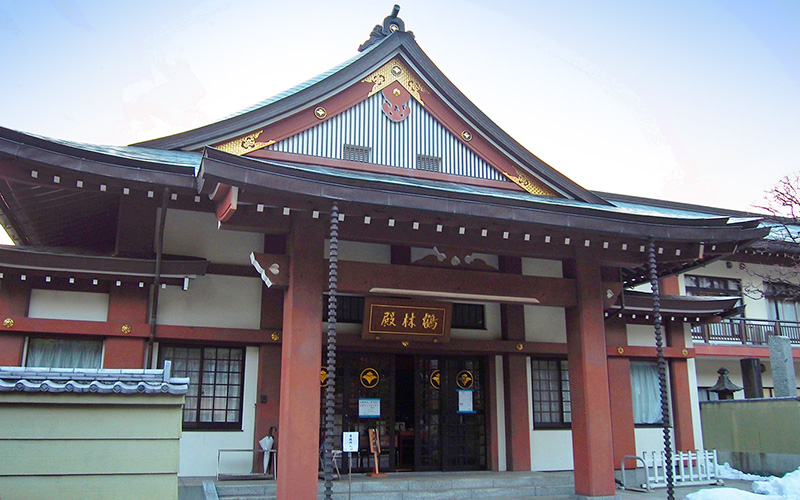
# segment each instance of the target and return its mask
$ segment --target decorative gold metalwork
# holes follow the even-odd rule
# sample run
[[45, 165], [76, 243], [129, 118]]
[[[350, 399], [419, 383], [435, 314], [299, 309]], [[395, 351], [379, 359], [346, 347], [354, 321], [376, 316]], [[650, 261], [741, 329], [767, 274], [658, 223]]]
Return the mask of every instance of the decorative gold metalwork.
[[398, 96], [400, 96], [401, 92], [399, 89], [395, 88], [393, 91], [393, 95]]
[[466, 142], [470, 142], [472, 139], [472, 134], [470, 131], [466, 130], [463, 130], [461, 134], [462, 139]]
[[617, 350], [618, 354], [624, 354], [624, 348], [622, 347], [618, 347]]
[[325, 118], [327, 115], [327, 111], [324, 107], [320, 106], [319, 106], [315, 108], [314, 113], [315, 117], [321, 120]]
[[410, 345], [408, 341], [405, 341], [401, 342], [401, 344], [403, 347], [408, 347]]
[[253, 133], [216, 146], [215, 147], [221, 151], [239, 156], [275, 144], [274, 140], [263, 142], [258, 141], [259, 136], [263, 133], [263, 129]]
[[126, 324], [123, 324], [121, 328], [122, 333], [128, 335], [126, 334], [130, 334], [132, 332], [132, 328], [130, 325]]
[[6, 328], [11, 328], [13, 327], [15, 323], [13, 319], [9, 317], [4, 319], [3, 324]]
[[688, 356], [688, 350], [684, 348], [681, 352], [683, 356]]
[[531, 194], [541, 196], [547, 196], [554, 197], [555, 193], [544, 187], [534, 180], [524, 172], [515, 167], [516, 177], [505, 172], [501, 173]]
[[461, 389], [472, 389], [474, 382], [474, 377], [471, 371], [467, 370], [462, 370], [457, 374], [456, 380], [457, 386]]
[[275, 341], [279, 341], [280, 339], [280, 334], [277, 332], [272, 332], [271, 337], [272, 340]]
[[380, 91], [396, 81], [400, 83], [411, 95], [416, 101], [425, 106], [420, 93], [429, 93], [407, 68], [399, 58], [395, 58], [365, 78], [362, 82], [368, 83], [372, 83], [373, 87], [367, 96], [369, 97]]
[[440, 389], [441, 381], [441, 374], [439, 369], [432, 371], [429, 377], [429, 381], [430, 385], [436, 389]]
[[515, 350], [521, 351], [525, 348], [524, 347], [522, 343], [517, 343], [515, 347], [517, 349]]
[[320, 376], [320, 384], [321, 388], [326, 388], [328, 385], [328, 371], [327, 367], [323, 366], [321, 367]]
[[378, 372], [373, 368], [366, 368], [361, 372], [360, 377], [361, 384], [366, 388], [370, 389], [376, 387], [380, 380], [380, 376]]

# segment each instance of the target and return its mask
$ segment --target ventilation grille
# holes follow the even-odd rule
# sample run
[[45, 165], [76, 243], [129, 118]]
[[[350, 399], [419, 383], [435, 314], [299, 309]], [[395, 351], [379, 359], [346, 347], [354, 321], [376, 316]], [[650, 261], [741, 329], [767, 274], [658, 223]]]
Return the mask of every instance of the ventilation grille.
[[416, 169], [421, 170], [436, 172], [441, 172], [441, 157], [430, 156], [418, 154], [416, 157]]
[[368, 147], [345, 144], [344, 143], [342, 151], [342, 160], [369, 163], [370, 161], [370, 156], [371, 148]]

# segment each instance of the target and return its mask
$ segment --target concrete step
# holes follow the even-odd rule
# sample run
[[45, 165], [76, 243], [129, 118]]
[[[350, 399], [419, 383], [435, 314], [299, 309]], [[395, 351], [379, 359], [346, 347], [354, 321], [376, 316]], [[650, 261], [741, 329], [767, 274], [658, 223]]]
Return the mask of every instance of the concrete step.
[[[422, 500], [475, 500], [479, 499], [528, 500], [544, 496], [561, 499], [573, 498], [574, 487], [572, 472], [537, 473], [473, 472], [469, 473], [407, 473], [393, 474], [385, 478], [369, 478], [362, 474], [354, 475], [351, 482], [344, 475], [341, 481], [334, 481], [332, 489], [334, 500]], [[230, 484], [217, 482], [216, 487], [219, 500], [276, 500], [276, 483], [272, 481]], [[325, 484], [320, 481], [318, 489], [320, 500], [324, 499]]]

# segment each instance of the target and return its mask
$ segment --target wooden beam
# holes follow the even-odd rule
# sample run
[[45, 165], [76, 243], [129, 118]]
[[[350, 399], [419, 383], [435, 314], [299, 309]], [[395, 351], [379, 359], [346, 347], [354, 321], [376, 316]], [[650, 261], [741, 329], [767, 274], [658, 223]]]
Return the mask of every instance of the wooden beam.
[[[10, 316], [14, 322], [13, 327], [6, 327], [5, 330], [17, 333], [26, 333], [112, 337], [149, 338], [149, 324], [118, 321], [105, 322], [72, 320], [31, 318]], [[157, 325], [156, 330], [156, 341], [171, 340], [216, 341], [249, 344], [279, 343], [282, 332], [277, 330], [205, 327], [170, 325]], [[277, 340], [273, 338], [273, 333], [277, 334]]]
[[[608, 356], [613, 357], [644, 358], [656, 358], [656, 347], [644, 346], [618, 345], [607, 345]], [[695, 348], [671, 347], [663, 347], [665, 358], [687, 359], [695, 357]]]
[[[376, 289], [396, 295], [421, 296], [413, 291], [433, 292], [433, 296], [440, 292], [442, 298], [468, 300], [481, 300], [505, 303], [530, 303], [534, 300], [540, 305], [559, 307], [573, 307], [576, 303], [575, 281], [571, 279], [543, 277], [468, 270], [454, 270], [416, 266], [406, 266], [358, 262], [340, 261], [338, 265], [339, 292], [364, 295], [374, 294]], [[412, 291], [406, 294], [402, 290]]]

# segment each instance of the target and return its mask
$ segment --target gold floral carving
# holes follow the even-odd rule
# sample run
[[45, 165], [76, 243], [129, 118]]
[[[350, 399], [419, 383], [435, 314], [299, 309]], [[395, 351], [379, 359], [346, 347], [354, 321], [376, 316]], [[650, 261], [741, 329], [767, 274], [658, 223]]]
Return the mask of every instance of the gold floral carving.
[[515, 167], [516, 177], [506, 172], [502, 172], [505, 176], [531, 194], [541, 196], [555, 197], [555, 193], [539, 184], [524, 172], [516, 168]]
[[14, 321], [13, 319], [9, 317], [4, 319], [3, 324], [6, 328], [12, 328], [14, 325]]
[[365, 78], [362, 82], [374, 84], [367, 97], [374, 95], [396, 81], [400, 83], [420, 104], [424, 106], [421, 94], [428, 93], [424, 86], [419, 83], [415, 75], [411, 73], [399, 58], [394, 58], [376, 71]]
[[131, 325], [125, 324], [121, 326], [121, 332], [126, 335], [131, 333], [132, 331]]
[[277, 332], [273, 332], [271, 335], [271, 339], [276, 342], [280, 340], [280, 334]]
[[275, 144], [274, 140], [263, 142], [258, 141], [259, 136], [263, 133], [263, 129], [259, 131], [233, 140], [225, 143], [214, 146], [218, 149], [224, 152], [240, 156], [253, 151]]

